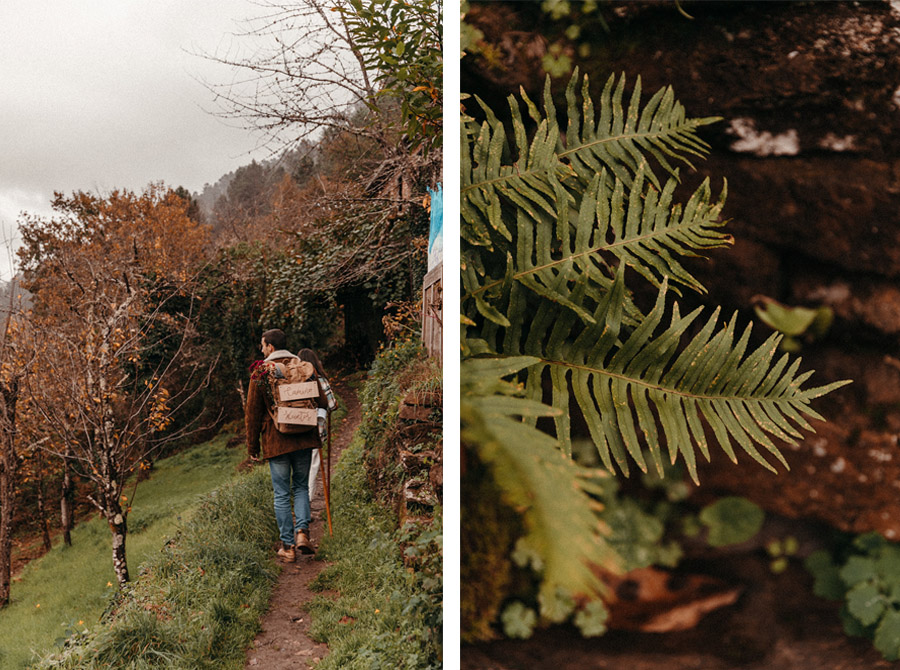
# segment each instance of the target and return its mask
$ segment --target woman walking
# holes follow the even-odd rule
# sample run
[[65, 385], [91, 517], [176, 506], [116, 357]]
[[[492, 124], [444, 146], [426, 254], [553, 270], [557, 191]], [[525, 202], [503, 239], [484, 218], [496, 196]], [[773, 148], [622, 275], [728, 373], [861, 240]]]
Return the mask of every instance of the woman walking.
[[[320, 389], [325, 394], [327, 401], [327, 406], [324, 413], [320, 408], [319, 413], [319, 425], [320, 439], [323, 446], [327, 444], [327, 432], [330, 427], [327, 417], [338, 407], [321, 362], [317, 355], [312, 349], [304, 348], [297, 353], [300, 360], [310, 362], [315, 369]], [[312, 452], [308, 486], [310, 500], [314, 499], [317, 484], [316, 480], [321, 464], [320, 450], [316, 449]], [[322, 418], [326, 418], [323, 423]]]

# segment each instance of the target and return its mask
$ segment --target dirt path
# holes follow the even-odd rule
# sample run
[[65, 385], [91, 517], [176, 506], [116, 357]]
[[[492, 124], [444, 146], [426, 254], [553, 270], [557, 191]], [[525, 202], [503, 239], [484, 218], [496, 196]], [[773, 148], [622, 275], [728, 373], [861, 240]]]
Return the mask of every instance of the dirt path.
[[[315, 596], [308, 585], [328, 563], [315, 560], [315, 556], [304, 556], [298, 553], [296, 563], [285, 565], [271, 599], [269, 610], [261, 622], [263, 628], [246, 654], [245, 668], [269, 670], [284, 670], [311, 667], [328, 653], [327, 646], [313, 641], [308, 635], [311, 620], [303, 605]], [[338, 380], [333, 380], [336, 391], [342, 402], [346, 403], [348, 412], [332, 441], [332, 471], [342, 450], [348, 445], [360, 422], [361, 416], [359, 404], [355, 390]], [[327, 529], [325, 506], [320, 485], [312, 505], [313, 521], [310, 530], [313, 543], [316, 547]]]

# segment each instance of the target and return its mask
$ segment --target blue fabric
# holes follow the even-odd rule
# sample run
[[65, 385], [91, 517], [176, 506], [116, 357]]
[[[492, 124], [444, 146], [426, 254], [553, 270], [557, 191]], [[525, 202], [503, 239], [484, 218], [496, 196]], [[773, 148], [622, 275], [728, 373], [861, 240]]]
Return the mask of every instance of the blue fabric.
[[[294, 537], [297, 530], [309, 528], [311, 517], [308, 480], [313, 449], [302, 449], [268, 459], [274, 495], [274, 509], [281, 540], [285, 546], [293, 546], [295, 542]], [[291, 494], [293, 494], [293, 511], [291, 504]]]
[[435, 190], [428, 188], [427, 190], [431, 198], [431, 207], [430, 228], [428, 248], [428, 269], [430, 270], [442, 261], [443, 241], [443, 233], [442, 229], [443, 219], [443, 205], [442, 207], [443, 194], [442, 185], [438, 184]]

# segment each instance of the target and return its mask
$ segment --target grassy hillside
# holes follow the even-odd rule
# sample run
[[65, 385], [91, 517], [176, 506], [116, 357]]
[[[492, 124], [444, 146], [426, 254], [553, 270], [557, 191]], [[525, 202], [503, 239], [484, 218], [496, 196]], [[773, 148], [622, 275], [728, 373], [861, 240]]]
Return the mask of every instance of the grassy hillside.
[[[0, 666], [5, 670], [24, 668], [33, 657], [32, 650], [46, 651], [71, 633], [95, 626], [115, 590], [115, 578], [112, 566], [111, 537], [106, 523], [99, 518], [77, 525], [73, 533], [73, 547], [58, 544], [47, 555], [30, 563], [13, 584], [11, 605], [0, 611]], [[190, 516], [199, 495], [209, 492], [234, 475], [235, 465], [245, 457], [243, 449], [228, 449], [225, 445], [230, 435], [225, 435], [159, 462], [151, 478], [138, 486], [128, 521], [127, 551], [132, 579], [137, 578], [142, 563], [158, 554], [180, 521]]]

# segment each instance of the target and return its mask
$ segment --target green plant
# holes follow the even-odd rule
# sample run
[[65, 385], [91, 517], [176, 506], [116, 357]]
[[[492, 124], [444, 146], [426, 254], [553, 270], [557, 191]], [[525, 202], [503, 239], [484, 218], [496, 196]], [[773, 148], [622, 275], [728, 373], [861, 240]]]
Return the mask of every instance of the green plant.
[[824, 550], [811, 554], [806, 561], [806, 568], [815, 576], [814, 593], [824, 598], [843, 601], [841, 616], [846, 634], [871, 638], [875, 646], [888, 661], [900, 660], [900, 545], [888, 541], [876, 532], [856, 537], [849, 546], [832, 554]]
[[[764, 467], [776, 471], [762, 453], [788, 464], [771, 437], [795, 444], [816, 414], [809, 402], [847, 382], [803, 389], [811, 372], [798, 374], [800, 361], [774, 357], [781, 336], [776, 333], [749, 354], [750, 325], [737, 338], [738, 316], [719, 326], [719, 309], [692, 331], [701, 309], [683, 316], [669, 297], [684, 288], [705, 290], [677, 258], [698, 255], [732, 241], [721, 229], [725, 190], [713, 201], [708, 179], [682, 205], [674, 200], [679, 171], [675, 166], [708, 151], [696, 131], [717, 119], [689, 119], [669, 87], [658, 92], [642, 107], [640, 79], [624, 105], [625, 78], [609, 77], [595, 109], [587, 77], [577, 93], [577, 71], [566, 89], [568, 127], [562, 131], [547, 79], [542, 112], [528, 97], [510, 98], [511, 142], [505, 125], [481, 100], [482, 124], [465, 115], [461, 128], [461, 257], [462, 441], [472, 455], [488, 465], [510, 504], [522, 512], [526, 544], [542, 565], [542, 614], [552, 620], [557, 593], [597, 592], [599, 585], [587, 566], [614, 564], [614, 553], [598, 533], [591, 497], [593, 482], [572, 460], [571, 414], [576, 408], [584, 417], [604, 468], [628, 474], [631, 461], [646, 473], [649, 461], [661, 476], [665, 463], [681, 459], [692, 479], [697, 482], [696, 451], [711, 458], [705, 421], [720, 448], [736, 462], [734, 443]], [[656, 304], [645, 314], [625, 286], [636, 274], [657, 288]], [[530, 132], [522, 116], [523, 104], [532, 122]], [[541, 423], [551, 419], [555, 437]]]
[[796, 556], [799, 546], [798, 540], [792, 536], [788, 536], [781, 540], [773, 540], [766, 544], [766, 550], [771, 558], [770, 569], [774, 574], [779, 574], [785, 571], [788, 567], [790, 558]]
[[350, 0], [349, 7], [339, 9], [344, 13], [345, 20], [362, 52], [366, 64], [374, 74], [375, 81], [382, 86], [377, 97], [393, 98], [399, 101], [403, 131], [412, 147], [423, 146], [426, 152], [442, 145], [442, 81], [441, 28], [442, 4], [433, 2], [392, 2], [388, 0]]
[[259, 618], [267, 608], [269, 595], [277, 574], [271, 551], [272, 538], [277, 535], [271, 513], [271, 490], [267, 471], [260, 468], [203, 496], [188, 518], [181, 521], [179, 531], [159, 549], [141, 566], [140, 575], [127, 589], [114, 593], [100, 622], [89, 630], [77, 631], [54, 652], [43, 656], [36, 668], [197, 668], [239, 668], [245, 664], [245, 650], [259, 629]]
[[741, 543], [755, 536], [762, 527], [765, 515], [761, 508], [745, 498], [731, 496], [723, 498], [703, 508], [699, 515], [699, 519], [709, 530], [707, 541], [712, 547], [718, 547]]
[[323, 537], [318, 555], [331, 563], [316, 578], [311, 586], [316, 590], [335, 590], [341, 594], [337, 598], [327, 595], [318, 596], [308, 605], [312, 616], [311, 637], [329, 645], [329, 653], [318, 666], [323, 670], [334, 669], [400, 668], [404, 670], [436, 670], [441, 667], [442, 581], [441, 568], [441, 514], [437, 509], [433, 522], [423, 527], [395, 529], [396, 521], [391, 511], [376, 503], [366, 483], [365, 444], [358, 434], [342, 455], [334, 474], [332, 494], [335, 535]]
[[800, 307], [789, 307], [765, 296], [755, 296], [753, 300], [754, 304], [754, 310], [758, 318], [764, 323], [785, 336], [780, 345], [781, 350], [795, 352], [801, 349], [801, 336], [811, 341], [823, 337], [827, 332], [833, 322], [834, 316], [833, 310], [826, 306], [815, 309]]

